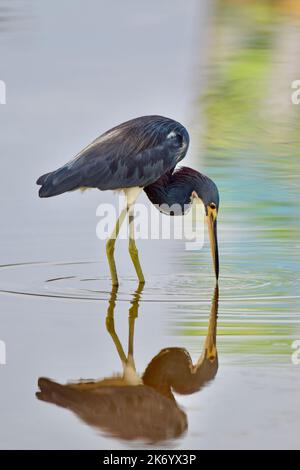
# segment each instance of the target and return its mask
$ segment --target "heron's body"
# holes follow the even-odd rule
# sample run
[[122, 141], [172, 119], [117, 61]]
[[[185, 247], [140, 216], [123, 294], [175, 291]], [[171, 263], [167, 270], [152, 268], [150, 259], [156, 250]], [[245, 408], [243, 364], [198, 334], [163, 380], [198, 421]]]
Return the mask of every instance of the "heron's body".
[[188, 148], [189, 140], [188, 132], [182, 125], [171, 119], [159, 116], [144, 116], [123, 123], [104, 133], [84, 149], [73, 159], [55, 171], [41, 176], [37, 182], [41, 187], [39, 193], [40, 197], [49, 197], [82, 188], [96, 188], [102, 190], [115, 190], [136, 187], [142, 188], [151, 184], [176, 165], [185, 155]]
[[[80, 189], [95, 188], [102, 190], [124, 190], [126, 197], [126, 205], [119, 218], [112, 234], [107, 243], [107, 252], [113, 285], [117, 285], [118, 281], [114, 257], [114, 247], [121, 225], [128, 213], [130, 222], [129, 245], [129, 251], [140, 282], [144, 284], [144, 278], [139, 261], [138, 254], [134, 239], [134, 219], [133, 206], [143, 188], [151, 201], [159, 205], [179, 205], [180, 211], [165, 210], [169, 215], [184, 214], [186, 206], [190, 205], [192, 197], [199, 197], [205, 205], [207, 217], [211, 217], [210, 231], [215, 239], [214, 251], [216, 247], [216, 216], [219, 204], [219, 199], [217, 187], [209, 178], [194, 170], [187, 168], [173, 171], [177, 164], [185, 157], [189, 144], [189, 136], [187, 130], [178, 122], [162, 116], [143, 116], [123, 123], [104, 133], [84, 149], [73, 159], [55, 171], [42, 175], [36, 182], [40, 185], [39, 196], [45, 198], [59, 195], [63, 193]], [[218, 276], [218, 255], [214, 253], [216, 278]]]

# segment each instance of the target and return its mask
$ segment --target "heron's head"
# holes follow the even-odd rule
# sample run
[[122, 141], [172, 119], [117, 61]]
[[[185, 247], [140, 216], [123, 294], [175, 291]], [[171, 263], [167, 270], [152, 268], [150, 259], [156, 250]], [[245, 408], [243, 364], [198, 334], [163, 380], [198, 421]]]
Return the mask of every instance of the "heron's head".
[[212, 214], [215, 219], [218, 213], [220, 200], [219, 195], [218, 189], [215, 183], [208, 177], [200, 173], [193, 169], [193, 185], [192, 198], [196, 198], [200, 200], [203, 204], [205, 209], [206, 217]]

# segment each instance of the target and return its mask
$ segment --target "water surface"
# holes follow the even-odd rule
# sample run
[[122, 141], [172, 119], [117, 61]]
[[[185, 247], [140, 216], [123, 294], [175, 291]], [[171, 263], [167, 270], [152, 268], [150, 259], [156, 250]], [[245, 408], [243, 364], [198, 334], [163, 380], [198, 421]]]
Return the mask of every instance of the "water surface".
[[[217, 181], [221, 194], [219, 232], [221, 263], [217, 332], [218, 369], [208, 382], [184, 395], [174, 391], [174, 406], [181, 422], [176, 432], [152, 445], [179, 448], [299, 448], [299, 367], [291, 362], [293, 340], [300, 339], [298, 213], [299, 147], [298, 110], [289, 103], [290, 76], [284, 72], [293, 65], [292, 76], [300, 73], [291, 45], [299, 33], [296, 13], [275, 9], [267, 2], [245, 2], [238, 8], [229, 2], [217, 2], [214, 10], [205, 2], [171, 2], [158, 2], [155, 8], [132, 0], [133, 16], [121, 2], [91, 2], [88, 10], [82, 1], [63, 1], [58, 4], [18, 3], [24, 22], [10, 20], [0, 30], [1, 78], [7, 82], [7, 105], [0, 107], [1, 135], [1, 182], [0, 337], [7, 346], [7, 364], [1, 367], [0, 448], [101, 449], [147, 447], [146, 438], [132, 441], [104, 426], [97, 427], [74, 411], [37, 400], [38, 378], [47, 377], [58, 383], [102, 380], [122, 373], [122, 365], [106, 318], [113, 301], [103, 241], [96, 239], [96, 208], [100, 201], [117, 203], [114, 194], [93, 191], [40, 201], [34, 183], [38, 175], [63, 163], [101, 132], [117, 123], [142, 114], [161, 114], [179, 119], [191, 130], [192, 144], [187, 163], [203, 170]], [[214, 281], [208, 244], [200, 252], [186, 251], [183, 241], [143, 241], [138, 243], [147, 284], [137, 300], [135, 275], [128, 256], [126, 242], [121, 240], [116, 253], [121, 281], [114, 303], [114, 326], [126, 355], [132, 306], [136, 305], [134, 328], [134, 357], [138, 378], [165, 347], [185, 348], [196, 365], [205, 347], [214, 292]], [[282, 101], [279, 112], [275, 102], [280, 96]], [[267, 86], [276, 72], [277, 79]]]

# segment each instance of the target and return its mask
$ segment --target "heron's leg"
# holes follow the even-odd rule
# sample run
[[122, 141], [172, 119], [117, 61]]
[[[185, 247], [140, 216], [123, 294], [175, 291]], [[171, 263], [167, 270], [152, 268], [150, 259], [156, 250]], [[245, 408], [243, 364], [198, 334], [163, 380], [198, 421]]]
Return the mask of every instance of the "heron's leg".
[[139, 259], [138, 252], [135, 241], [134, 232], [134, 208], [133, 204], [129, 206], [128, 216], [129, 218], [129, 252], [137, 274], [140, 283], [143, 284], [145, 283], [145, 279], [142, 270]]
[[107, 312], [106, 321], [106, 327], [114, 343], [123, 366], [123, 368], [127, 361], [127, 360], [126, 356], [119, 338], [115, 330], [114, 319], [114, 313], [116, 301], [117, 293], [117, 287], [113, 287], [111, 294], [111, 295]]
[[114, 257], [114, 252], [116, 240], [119, 234], [121, 226], [125, 218], [125, 217], [128, 210], [127, 204], [126, 206], [122, 211], [117, 221], [114, 229], [110, 237], [107, 241], [106, 246], [106, 251], [110, 270], [112, 283], [115, 286], [119, 285], [118, 284], [118, 279], [116, 267]]

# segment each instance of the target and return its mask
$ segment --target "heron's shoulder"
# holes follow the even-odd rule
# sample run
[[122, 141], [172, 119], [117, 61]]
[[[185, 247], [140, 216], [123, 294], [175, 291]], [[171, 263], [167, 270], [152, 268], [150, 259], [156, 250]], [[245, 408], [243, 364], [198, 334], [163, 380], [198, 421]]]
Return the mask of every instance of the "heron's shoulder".
[[148, 116], [143, 116], [126, 121], [115, 126], [106, 131], [96, 138], [79, 153], [75, 158], [84, 154], [86, 154], [96, 146], [103, 145], [107, 145], [119, 143], [121, 141], [126, 137], [132, 137], [145, 134], [152, 130], [156, 129], [157, 133], [165, 124], [171, 126], [173, 123], [173, 127], [180, 124], [169, 118], [157, 115], [150, 115]]
[[161, 124], [169, 124], [167, 123], [180, 124], [175, 120], [171, 118], [160, 115], [143, 115], [145, 116], [140, 116], [126, 121], [111, 129], [114, 129], [120, 127], [140, 126], [144, 126], [150, 123]]
[[170, 132], [182, 132], [187, 140], [188, 138], [188, 131], [182, 124], [175, 120], [170, 118], [159, 115], [145, 115], [124, 122], [108, 130], [98, 138], [100, 140], [127, 135], [136, 136], [144, 136], [148, 134], [159, 135], [166, 138]]
[[77, 157], [95, 154], [95, 150], [98, 157], [101, 152], [105, 159], [120, 155], [131, 156], [157, 146], [170, 143], [183, 149], [187, 149], [189, 144], [189, 136], [188, 132], [184, 126], [173, 119], [157, 115], [150, 115], [148, 116], [142, 116], [122, 123], [110, 129], [101, 135], [88, 145]]

